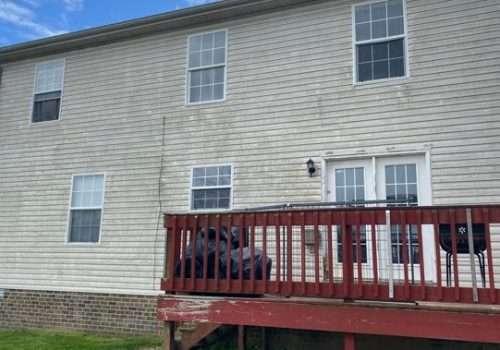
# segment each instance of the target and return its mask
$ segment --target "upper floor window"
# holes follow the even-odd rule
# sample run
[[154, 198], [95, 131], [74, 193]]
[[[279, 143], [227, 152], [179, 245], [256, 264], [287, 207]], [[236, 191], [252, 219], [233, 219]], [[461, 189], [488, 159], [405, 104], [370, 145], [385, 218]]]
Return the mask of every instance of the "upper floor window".
[[33, 105], [32, 116], [32, 122], [34, 123], [54, 120], [58, 120], [60, 114], [64, 75], [64, 61], [55, 61], [37, 64], [35, 71], [35, 81]]
[[73, 177], [70, 211], [69, 238], [69, 242], [74, 243], [97, 243], [99, 240], [101, 225], [104, 197], [104, 175], [85, 175]]
[[207, 33], [194, 35], [189, 38], [188, 59], [188, 69], [187, 78], [188, 82], [187, 95], [187, 100], [189, 104], [219, 101], [225, 100], [225, 84], [227, 49], [227, 31], [218, 31]]
[[355, 80], [359, 82], [400, 77], [406, 76], [407, 69], [406, 64], [406, 40], [404, 0], [388, 0], [369, 4], [359, 5], [354, 7], [354, 20], [355, 26], [354, 30], [355, 54]]
[[231, 205], [232, 171], [231, 165], [226, 165], [222, 166], [197, 167], [193, 169], [192, 177], [191, 196], [191, 209], [195, 210], [210, 209], [230, 209]]

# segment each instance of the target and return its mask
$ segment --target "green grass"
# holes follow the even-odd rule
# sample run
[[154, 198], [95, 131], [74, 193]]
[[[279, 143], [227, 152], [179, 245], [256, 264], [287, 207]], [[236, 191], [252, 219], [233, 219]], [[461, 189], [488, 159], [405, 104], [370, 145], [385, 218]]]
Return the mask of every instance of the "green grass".
[[114, 337], [100, 336], [88, 334], [50, 331], [28, 330], [11, 331], [9, 330], [0, 330], [0, 350], [136, 350], [161, 346], [161, 341], [159, 337]]

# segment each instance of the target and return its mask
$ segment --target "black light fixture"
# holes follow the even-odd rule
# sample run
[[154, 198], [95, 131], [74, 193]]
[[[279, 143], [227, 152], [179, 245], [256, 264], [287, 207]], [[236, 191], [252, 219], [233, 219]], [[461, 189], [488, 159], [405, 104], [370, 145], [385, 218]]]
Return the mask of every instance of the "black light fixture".
[[316, 171], [316, 169], [314, 161], [311, 159], [309, 159], [306, 164], [307, 164], [308, 174], [309, 172], [310, 177], [312, 177]]

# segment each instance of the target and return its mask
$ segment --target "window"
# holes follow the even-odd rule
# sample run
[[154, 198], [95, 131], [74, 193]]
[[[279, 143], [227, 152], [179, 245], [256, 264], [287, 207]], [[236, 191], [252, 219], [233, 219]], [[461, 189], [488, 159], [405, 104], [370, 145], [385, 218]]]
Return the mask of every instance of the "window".
[[[347, 202], [365, 201], [365, 190], [364, 167], [354, 167], [352, 168], [335, 168], [335, 189], [336, 195], [335, 197], [337, 202]], [[361, 228], [360, 234], [361, 262], [363, 263], [367, 263], [366, 226], [360, 226]], [[342, 245], [342, 234], [340, 226], [337, 233], [337, 252], [338, 262], [342, 263], [343, 256]], [[357, 263], [356, 231], [356, 227], [352, 225], [353, 261]]]
[[226, 31], [218, 31], [209, 33], [194, 35], [189, 38], [188, 59], [188, 79], [187, 99], [188, 103], [192, 104], [208, 102], [221, 101], [225, 98], [226, 53], [227, 39], [227, 35]]
[[54, 120], [58, 120], [60, 114], [64, 75], [64, 61], [55, 61], [51, 62], [41, 63], [36, 65], [35, 74], [35, 81], [33, 105], [32, 116], [32, 122], [35, 123]]
[[388, 1], [376, 2], [369, 4], [354, 6], [354, 31], [356, 75], [356, 81], [360, 82], [383, 79], [402, 77], [406, 76], [406, 38], [404, 8], [404, 4], [403, 0], [386, 0]]
[[[396, 165], [385, 165], [386, 197], [387, 200], [396, 200], [400, 202], [397, 206], [418, 206], [417, 177], [417, 164], [398, 164]], [[393, 263], [404, 264], [403, 245], [403, 233], [400, 225], [391, 225], [391, 234], [392, 256]], [[419, 259], [417, 225], [407, 225], [406, 234], [407, 238], [409, 262], [419, 264]]]
[[104, 195], [104, 175], [86, 175], [84, 176], [76, 176], [73, 178], [70, 213], [69, 237], [69, 241], [73, 243], [95, 243], [99, 241], [103, 207]]
[[227, 165], [225, 166], [198, 167], [193, 169], [192, 178], [191, 205], [191, 209], [195, 210], [210, 209], [230, 209], [231, 205], [232, 167]]

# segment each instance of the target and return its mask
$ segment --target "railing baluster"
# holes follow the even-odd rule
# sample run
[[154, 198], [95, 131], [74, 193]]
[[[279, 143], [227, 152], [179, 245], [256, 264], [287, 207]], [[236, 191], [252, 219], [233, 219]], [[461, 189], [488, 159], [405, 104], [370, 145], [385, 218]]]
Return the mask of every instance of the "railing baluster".
[[353, 272], [352, 249], [352, 232], [348, 227], [346, 221], [346, 213], [345, 210], [342, 214], [342, 219], [341, 224], [342, 230], [341, 234], [342, 238], [342, 250], [343, 276], [344, 298], [348, 299], [352, 298], [351, 292], [351, 288], [353, 283]]
[[356, 251], [357, 273], [357, 296], [362, 298], [363, 294], [363, 276], [362, 272], [363, 256], [361, 244], [361, 233], [360, 216], [360, 212], [356, 210], [356, 224], [355, 228], [356, 236]]
[[215, 268], [214, 275], [217, 291], [220, 287], [219, 283], [220, 275], [219, 276], [220, 263], [219, 258], [220, 260], [220, 248], [221, 244], [220, 242], [221, 220], [221, 215], [217, 214], [219, 215], [216, 215], [216, 241], [215, 262]]
[[186, 261], [187, 245], [187, 241], [188, 223], [187, 216], [183, 216], [182, 229], [182, 249], [181, 270], [181, 290], [185, 290], [186, 270]]
[[495, 287], [494, 272], [493, 260], [492, 253], [491, 234], [490, 229], [490, 217], [488, 208], [483, 208], [483, 220], [485, 227], [485, 239], [487, 256], [489, 284], [490, 292], [490, 299], [493, 304], [497, 304], [497, 295]]
[[329, 290], [329, 294], [332, 298], [333, 297], [335, 292], [334, 288], [334, 273], [333, 268], [334, 270], [333, 257], [333, 235], [332, 231], [333, 221], [333, 214], [334, 213], [330, 212], [328, 217], [328, 221], [327, 240], [328, 240], [327, 247], [328, 270]]
[[246, 230], [245, 219], [245, 218], [244, 214], [240, 215], [240, 224], [241, 226], [239, 230], [238, 229], [239, 235], [239, 248], [238, 269], [238, 277], [239, 291], [242, 292], [243, 290], [243, 256], [244, 234], [244, 230]]
[[198, 216], [194, 216], [194, 222], [192, 230], [191, 245], [191, 277], [191, 290], [194, 291], [196, 286], [196, 242], [198, 231]]
[[403, 261], [404, 279], [404, 289], [405, 299], [409, 300], [410, 296], [409, 272], [408, 268], [409, 262], [409, 256], [408, 252], [409, 248], [408, 241], [408, 237], [409, 231], [407, 227], [406, 220], [406, 214], [405, 210], [401, 210], [400, 214], [400, 218], [401, 222], [400, 223], [401, 230], [400, 230], [402, 238]]
[[262, 240], [263, 260], [262, 259], [263, 280], [263, 293], [267, 293], [268, 288], [267, 287], [267, 279], [271, 276], [267, 276], [267, 268], [266, 264], [267, 260], [267, 236], [268, 218], [268, 214], [266, 213], [262, 215], [264, 216], [264, 222]]
[[449, 210], [451, 228], [452, 254], [453, 265], [454, 285], [455, 295], [456, 301], [460, 301], [460, 287], [459, 278], [458, 255], [457, 241], [456, 220], [456, 211], [453, 209]]
[[204, 237], [203, 268], [203, 290], [206, 291], [208, 287], [208, 248], [209, 238], [208, 240], [209, 232], [209, 216], [205, 214], [204, 219], [204, 229], [205, 233]]
[[276, 263], [276, 293], [280, 295], [281, 289], [281, 231], [280, 214], [275, 214], [275, 237], [276, 243], [275, 241], [276, 258], [277, 262]]
[[318, 216], [318, 212], [314, 210], [313, 214], [314, 226], [313, 233], [314, 231], [314, 255], [315, 277], [315, 291], [316, 295], [320, 295], [320, 264], [319, 241], [319, 237]]
[[250, 233], [249, 231], [250, 247], [251, 262], [250, 271], [250, 275], [251, 285], [250, 287], [252, 292], [255, 292], [255, 238], [255, 233], [256, 217], [255, 212], [251, 217], [250, 223], [249, 224], [251, 228]]
[[441, 265], [441, 260], [440, 237], [440, 231], [438, 211], [434, 208], [432, 211], [432, 217], [434, 232], [435, 249], [436, 265], [436, 273], [438, 293], [438, 300], [442, 300], [443, 298], [442, 276]]
[[226, 259], [226, 265], [227, 263], [226, 270], [226, 289], [228, 292], [231, 290], [232, 274], [231, 258], [232, 244], [232, 216], [230, 213], [227, 217], [227, 238]]
[[287, 228], [287, 292], [290, 297], [293, 293], [293, 265], [292, 267], [293, 261], [293, 238], [292, 240], [293, 230], [292, 226], [293, 220], [291, 211], [287, 216], [287, 224], [286, 222]]
[[301, 273], [302, 291], [302, 295], [306, 295], [306, 269], [305, 248], [306, 244], [305, 235], [305, 214], [306, 213], [302, 212], [300, 213], [301, 217]]
[[378, 267], [377, 244], [377, 236], [375, 220], [375, 213], [371, 211], [370, 218], [371, 226], [370, 224], [371, 234], [372, 258], [373, 272], [373, 276], [375, 288], [375, 297], [378, 297], [379, 293], [379, 280]]
[[[421, 297], [424, 301], [426, 297], [426, 288], [425, 267], [423, 251], [423, 245], [422, 222], [422, 210], [417, 209], [416, 213], [417, 223], [417, 231], [418, 246], [419, 259], [420, 277], [420, 281]], [[413, 252], [410, 253], [413, 254]]]
[[165, 271], [167, 271], [168, 288], [173, 291], [175, 279], [175, 270], [178, 252], [177, 251], [177, 234], [178, 236], [177, 227], [177, 216], [172, 216], [171, 219], [172, 223], [171, 224], [171, 230], [168, 234], [168, 238], [166, 242], [166, 246], [168, 253], [167, 266], [165, 266]]

